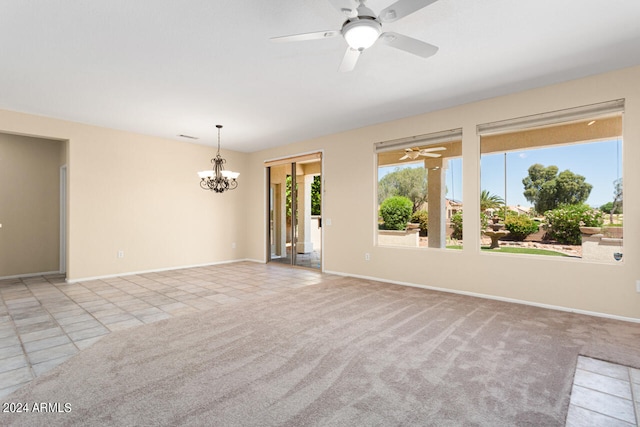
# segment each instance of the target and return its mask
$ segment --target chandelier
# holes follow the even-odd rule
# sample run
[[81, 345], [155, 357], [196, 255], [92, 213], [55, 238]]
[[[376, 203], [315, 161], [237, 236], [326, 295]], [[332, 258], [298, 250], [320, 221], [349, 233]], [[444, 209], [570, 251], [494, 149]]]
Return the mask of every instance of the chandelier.
[[239, 172], [225, 171], [223, 165], [227, 161], [220, 156], [220, 129], [224, 126], [220, 125], [216, 125], [218, 132], [218, 145], [217, 154], [211, 161], [214, 165], [212, 170], [198, 172], [198, 176], [201, 178], [200, 185], [201, 189], [210, 190], [219, 193], [237, 188], [238, 184], [236, 180], [240, 173]]

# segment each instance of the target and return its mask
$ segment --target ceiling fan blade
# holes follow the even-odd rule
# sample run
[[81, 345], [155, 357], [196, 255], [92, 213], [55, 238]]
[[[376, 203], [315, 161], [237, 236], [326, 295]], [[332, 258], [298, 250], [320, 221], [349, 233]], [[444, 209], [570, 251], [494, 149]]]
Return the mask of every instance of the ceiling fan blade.
[[357, 16], [357, 11], [356, 6], [353, 0], [329, 0], [333, 7], [339, 11], [343, 14], [350, 18], [353, 18]]
[[446, 150], [446, 147], [434, 147], [430, 148], [425, 148], [418, 150], [421, 152], [419, 153], [424, 153], [436, 151], [442, 151]]
[[394, 3], [380, 12], [379, 20], [384, 23], [396, 21], [429, 5], [438, 0], [399, 0]]
[[293, 35], [274, 37], [269, 40], [275, 42], [290, 42], [301, 41], [314, 40], [328, 38], [336, 36], [341, 34], [339, 30], [327, 30], [318, 32], [306, 33]]
[[425, 42], [406, 36], [393, 32], [384, 32], [379, 38], [382, 42], [390, 46], [416, 55], [425, 58], [432, 56], [437, 52], [439, 48], [435, 46]]
[[431, 153], [429, 152], [423, 153], [422, 152], [418, 154], [422, 155], [420, 156], [436, 158], [441, 157], [441, 154]]
[[399, 159], [400, 160], [404, 160], [409, 158], [408, 154], [406, 154]]
[[346, 51], [339, 69], [340, 72], [348, 72], [354, 69], [360, 55], [361, 51], [348, 47]]

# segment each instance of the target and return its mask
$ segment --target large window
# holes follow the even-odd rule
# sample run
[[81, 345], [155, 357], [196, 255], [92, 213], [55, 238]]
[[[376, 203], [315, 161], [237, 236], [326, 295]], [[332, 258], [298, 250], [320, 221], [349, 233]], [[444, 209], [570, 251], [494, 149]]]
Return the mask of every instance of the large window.
[[457, 220], [461, 226], [462, 188], [461, 129], [448, 131], [383, 142], [376, 144], [378, 172], [377, 180], [378, 192], [376, 211], [378, 219], [377, 244], [383, 246], [427, 247], [436, 248], [461, 248], [462, 240], [462, 229], [455, 226]]
[[573, 257], [595, 262], [614, 263], [622, 261], [623, 224], [624, 220], [622, 165], [622, 111], [625, 103], [621, 100], [515, 120], [478, 126], [481, 137], [481, 192], [480, 203], [482, 238], [481, 248], [488, 253], [519, 253], [537, 255]]

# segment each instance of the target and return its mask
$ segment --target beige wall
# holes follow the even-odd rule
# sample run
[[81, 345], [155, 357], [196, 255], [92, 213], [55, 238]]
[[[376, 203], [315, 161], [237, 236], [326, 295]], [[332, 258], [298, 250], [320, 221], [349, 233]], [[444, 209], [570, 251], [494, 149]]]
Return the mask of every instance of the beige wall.
[[59, 220], [60, 216], [59, 193], [59, 168], [63, 163], [64, 143], [60, 141], [43, 139], [0, 133], [0, 224], [0, 277], [59, 271]]
[[[640, 236], [640, 168], [635, 167], [640, 155], [640, 66], [548, 87], [479, 102], [249, 154], [222, 151], [230, 169], [241, 171], [239, 189], [225, 194], [211, 194], [199, 189], [196, 171], [208, 168], [214, 148], [0, 110], [0, 132], [65, 140], [68, 169], [68, 280], [243, 259], [266, 260], [266, 181], [263, 160], [323, 150], [324, 270], [505, 298], [640, 319], [640, 295], [635, 290], [635, 281], [640, 279], [640, 239], [625, 238], [624, 262], [616, 265], [590, 264], [577, 260], [479, 253], [479, 142], [475, 125], [626, 97], [624, 128], [625, 236]], [[404, 249], [374, 246], [375, 224], [375, 163], [373, 143], [461, 127], [463, 132], [465, 214], [465, 244], [462, 252], [433, 249]], [[364, 261], [364, 253], [371, 253], [370, 262]], [[124, 258], [118, 259], [117, 251], [124, 251]]]
[[[640, 294], [635, 291], [635, 282], [640, 279], [640, 239], [625, 238], [624, 263], [613, 265], [587, 263], [580, 260], [480, 253], [479, 206], [479, 141], [475, 125], [617, 99], [626, 98], [623, 157], [625, 192], [625, 236], [640, 236], [640, 168], [636, 167], [640, 153], [640, 66], [627, 69], [412, 117], [250, 154], [249, 167], [250, 199], [249, 235], [259, 236], [248, 249], [247, 258], [265, 260], [264, 174], [262, 164], [264, 160], [324, 149], [324, 268], [329, 271], [447, 289], [630, 318], [640, 319]], [[452, 251], [436, 249], [404, 249], [375, 246], [375, 166], [373, 148], [375, 142], [446, 130], [463, 127], [463, 174], [465, 240], [464, 251]], [[371, 253], [371, 261], [365, 261], [364, 253]], [[326, 225], [329, 218], [332, 226]]]
[[[200, 189], [197, 171], [211, 168], [210, 160], [215, 154], [215, 148], [7, 111], [0, 111], [0, 131], [68, 140], [66, 151], [68, 170], [68, 240], [67, 279], [71, 281], [83, 278], [220, 262], [244, 258], [246, 246], [244, 210], [247, 187], [244, 181], [246, 154], [222, 150], [229, 168], [241, 172], [239, 189], [223, 194], [214, 194]], [[124, 258], [118, 258], [118, 251], [124, 251]]]

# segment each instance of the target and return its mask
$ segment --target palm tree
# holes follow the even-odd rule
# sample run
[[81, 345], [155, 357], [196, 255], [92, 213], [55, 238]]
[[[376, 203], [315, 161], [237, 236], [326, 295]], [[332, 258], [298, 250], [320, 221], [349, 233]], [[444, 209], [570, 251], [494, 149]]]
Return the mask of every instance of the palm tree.
[[500, 207], [504, 204], [504, 200], [500, 196], [493, 194], [486, 190], [482, 190], [481, 193], [480, 208], [481, 212], [485, 212], [489, 209], [495, 209]]

